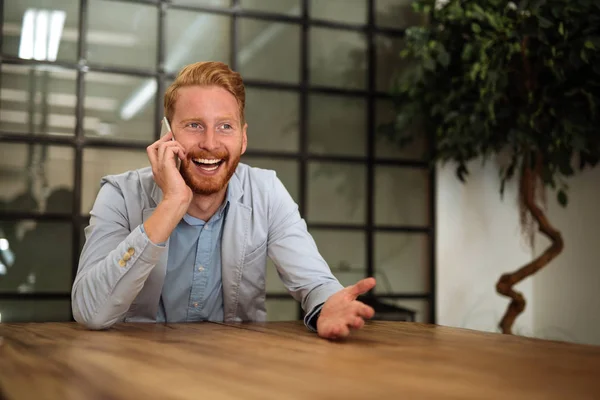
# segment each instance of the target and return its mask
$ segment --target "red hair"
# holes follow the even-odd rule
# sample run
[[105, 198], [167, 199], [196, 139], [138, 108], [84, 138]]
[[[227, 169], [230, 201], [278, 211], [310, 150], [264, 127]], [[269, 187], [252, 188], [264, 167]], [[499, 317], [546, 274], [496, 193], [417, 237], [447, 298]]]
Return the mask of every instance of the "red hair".
[[245, 89], [242, 78], [240, 74], [231, 70], [226, 64], [219, 62], [208, 62], [199, 62], [185, 66], [179, 73], [174, 82], [167, 88], [164, 98], [164, 111], [165, 115], [170, 122], [173, 118], [178, 89], [182, 87], [193, 86], [218, 86], [230, 92], [235, 98], [238, 104], [242, 126], [245, 120]]

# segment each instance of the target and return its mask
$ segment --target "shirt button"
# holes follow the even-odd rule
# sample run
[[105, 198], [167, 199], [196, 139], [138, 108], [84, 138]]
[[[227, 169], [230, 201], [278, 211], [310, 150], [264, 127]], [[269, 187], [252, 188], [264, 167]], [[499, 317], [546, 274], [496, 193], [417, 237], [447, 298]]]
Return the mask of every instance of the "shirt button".
[[204, 267], [203, 266], [199, 266], [198, 268], [198, 272], [199, 270], [200, 272], [204, 270]]
[[193, 305], [195, 305], [193, 306], [197, 308], [198, 307], [198, 303], [196, 301]]

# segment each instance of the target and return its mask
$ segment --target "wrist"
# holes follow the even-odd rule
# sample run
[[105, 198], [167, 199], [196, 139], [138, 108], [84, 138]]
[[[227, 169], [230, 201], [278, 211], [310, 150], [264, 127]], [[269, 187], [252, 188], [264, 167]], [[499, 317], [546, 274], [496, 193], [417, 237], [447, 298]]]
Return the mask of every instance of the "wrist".
[[166, 241], [170, 235], [187, 211], [189, 204], [178, 199], [174, 199], [164, 198], [158, 205], [153, 213], [144, 224], [144, 229], [149, 239], [154, 243], [160, 243]]
[[190, 199], [189, 199], [184, 196], [178, 196], [166, 195], [159, 204], [157, 208], [161, 208], [166, 210], [176, 212], [174, 211], [179, 211], [181, 214], [181, 216], [186, 213], [190, 203]]

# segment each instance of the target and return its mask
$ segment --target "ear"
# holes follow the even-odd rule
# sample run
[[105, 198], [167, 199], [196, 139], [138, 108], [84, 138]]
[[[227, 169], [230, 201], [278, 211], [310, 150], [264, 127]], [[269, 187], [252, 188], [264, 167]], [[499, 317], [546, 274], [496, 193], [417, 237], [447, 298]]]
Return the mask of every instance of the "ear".
[[242, 147], [241, 154], [244, 154], [246, 150], [247, 146], [247, 129], [248, 125], [249, 124], [245, 123], [242, 130]]

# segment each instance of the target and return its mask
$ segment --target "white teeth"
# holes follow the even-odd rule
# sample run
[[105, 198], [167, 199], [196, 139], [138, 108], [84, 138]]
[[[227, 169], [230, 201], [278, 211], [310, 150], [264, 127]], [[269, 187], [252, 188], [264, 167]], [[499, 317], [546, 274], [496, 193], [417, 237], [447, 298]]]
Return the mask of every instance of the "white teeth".
[[200, 168], [206, 171], [212, 171], [216, 170], [219, 166], [220, 165], [216, 165], [212, 167], [205, 167], [201, 166]]
[[192, 160], [195, 161], [195, 162], [205, 164], [215, 164], [220, 162], [221, 161], [223, 160], [219, 159], [203, 159], [197, 158]]

